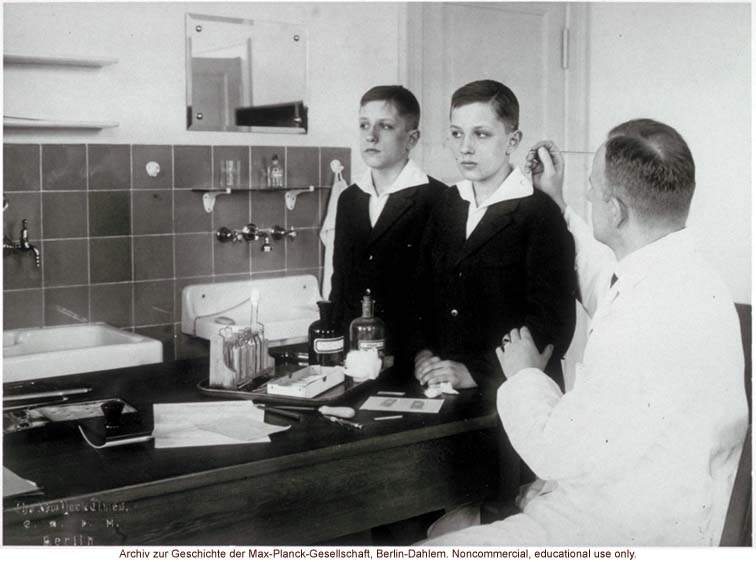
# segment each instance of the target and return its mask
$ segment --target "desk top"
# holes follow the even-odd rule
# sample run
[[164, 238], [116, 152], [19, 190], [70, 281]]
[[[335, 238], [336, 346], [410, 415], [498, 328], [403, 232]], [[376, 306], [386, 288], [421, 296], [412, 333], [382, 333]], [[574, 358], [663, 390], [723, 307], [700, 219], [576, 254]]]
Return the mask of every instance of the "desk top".
[[[304, 413], [300, 422], [266, 414], [266, 422], [292, 426], [289, 430], [272, 435], [269, 443], [162, 449], [155, 449], [152, 442], [97, 450], [89, 447], [74, 427], [56, 424], [4, 436], [4, 465], [21, 476], [35, 482], [44, 489], [44, 495], [3, 500], [6, 516], [16, 511], [21, 502], [30, 505], [66, 499], [84, 499], [107, 491], [110, 498], [124, 500], [199, 487], [207, 484], [240, 479], [361, 454], [366, 452], [392, 448], [480, 429], [495, 428], [498, 422], [493, 404], [486, 404], [477, 390], [466, 390], [455, 396], [447, 396], [439, 414], [403, 414], [402, 419], [379, 421], [372, 419], [387, 413], [358, 410], [354, 420], [364, 425], [363, 431], [332, 424], [317, 413]], [[61, 389], [88, 386], [93, 389], [86, 399], [122, 398], [138, 409], [147, 428], [153, 425], [152, 404], [157, 403], [196, 402], [217, 400], [199, 393], [195, 385], [208, 376], [208, 359], [195, 359], [93, 373], [81, 374], [27, 383], [23, 392], [32, 392], [40, 387]], [[388, 371], [367, 392], [344, 403], [357, 409], [367, 397], [380, 390], [404, 391], [407, 397], [422, 397], [421, 387], [408, 375], [398, 382]]]

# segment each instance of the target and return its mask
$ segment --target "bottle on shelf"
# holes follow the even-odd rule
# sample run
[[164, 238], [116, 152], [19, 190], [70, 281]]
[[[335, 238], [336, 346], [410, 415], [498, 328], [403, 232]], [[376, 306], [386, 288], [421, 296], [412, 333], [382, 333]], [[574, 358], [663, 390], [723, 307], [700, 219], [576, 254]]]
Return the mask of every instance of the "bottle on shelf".
[[308, 359], [310, 365], [335, 366], [343, 364], [344, 358], [344, 337], [340, 326], [334, 321], [332, 313], [334, 304], [330, 301], [318, 301], [320, 318], [311, 324], [308, 331]]
[[273, 154], [270, 165], [268, 168], [268, 187], [284, 187], [284, 171], [277, 154]]
[[384, 356], [385, 340], [385, 326], [383, 321], [378, 317], [374, 315], [374, 302], [369, 293], [362, 298], [362, 315], [354, 319], [350, 325], [350, 349], [355, 350], [364, 350], [375, 349], [382, 360]]

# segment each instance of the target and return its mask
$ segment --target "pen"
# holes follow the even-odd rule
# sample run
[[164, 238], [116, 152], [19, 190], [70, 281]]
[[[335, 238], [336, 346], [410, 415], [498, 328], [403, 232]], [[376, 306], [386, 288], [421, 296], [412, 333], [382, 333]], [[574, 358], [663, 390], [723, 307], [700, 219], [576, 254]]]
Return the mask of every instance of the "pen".
[[37, 402], [35, 403], [18, 405], [10, 407], [4, 407], [2, 412], [8, 412], [34, 408], [39, 407], [56, 406], [64, 403], [68, 401], [68, 397], [63, 397], [59, 400], [50, 401], [44, 402]]
[[267, 406], [259, 405], [255, 405], [259, 409], [272, 413], [291, 419], [298, 421], [301, 421], [301, 417], [299, 414], [289, 411], [283, 410], [276, 408]]
[[87, 387], [79, 388], [31, 393], [18, 395], [6, 396], [2, 397], [4, 402], [14, 401], [18, 401], [34, 399], [56, 397], [63, 397], [80, 394], [85, 394], [91, 392], [93, 388]]

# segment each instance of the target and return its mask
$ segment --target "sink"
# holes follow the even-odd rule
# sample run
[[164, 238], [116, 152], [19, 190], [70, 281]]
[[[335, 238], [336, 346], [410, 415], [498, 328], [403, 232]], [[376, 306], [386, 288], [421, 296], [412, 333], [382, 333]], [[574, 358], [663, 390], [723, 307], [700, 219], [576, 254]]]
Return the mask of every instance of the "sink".
[[120, 330], [104, 323], [88, 323], [37, 328], [27, 328], [3, 331], [3, 382], [11, 382], [127, 367], [163, 362], [162, 343], [152, 338]]
[[251, 291], [256, 290], [259, 294], [259, 322], [264, 325], [265, 336], [271, 347], [306, 342], [309, 325], [319, 317], [317, 302], [321, 298], [317, 278], [311, 274], [294, 276], [207, 284], [189, 285], [182, 290], [182, 331], [187, 334], [206, 339], [213, 337], [226, 325], [249, 325], [251, 308], [250, 299]]

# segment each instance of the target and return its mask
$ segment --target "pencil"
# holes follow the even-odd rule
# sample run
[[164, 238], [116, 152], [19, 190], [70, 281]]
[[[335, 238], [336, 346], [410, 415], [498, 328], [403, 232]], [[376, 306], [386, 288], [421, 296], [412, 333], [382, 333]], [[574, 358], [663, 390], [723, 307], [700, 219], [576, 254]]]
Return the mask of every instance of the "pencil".
[[260, 405], [256, 405], [256, 407], [262, 410], [284, 417], [298, 421], [301, 421], [301, 416], [294, 412], [279, 409], [272, 407]]

